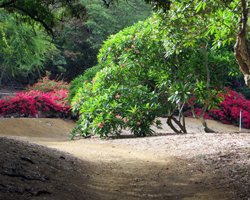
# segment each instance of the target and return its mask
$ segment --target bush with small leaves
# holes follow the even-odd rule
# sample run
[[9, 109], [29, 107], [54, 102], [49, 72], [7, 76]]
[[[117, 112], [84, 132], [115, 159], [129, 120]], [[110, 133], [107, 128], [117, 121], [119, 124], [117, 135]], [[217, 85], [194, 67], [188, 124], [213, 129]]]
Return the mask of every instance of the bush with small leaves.
[[[81, 135], [86, 136], [92, 134], [96, 134], [102, 137], [104, 136], [119, 135], [123, 129], [129, 129], [135, 136], [145, 136], [153, 133], [151, 125], [155, 124], [159, 125], [158, 121], [155, 120], [159, 106], [157, 102], [158, 97], [154, 92], [149, 90], [146, 86], [140, 85], [133, 82], [126, 82], [126, 84], [120, 84], [128, 75], [124, 73], [131, 71], [126, 69], [120, 70], [115, 66], [110, 68], [106, 68], [99, 72], [91, 82], [86, 82], [83, 88], [80, 88], [76, 96], [71, 103], [73, 111], [78, 110], [80, 115], [77, 126], [72, 133], [72, 137], [79, 133]], [[122, 76], [118, 76], [118, 74], [123, 74]]]
[[72, 81], [70, 82], [69, 91], [70, 91], [68, 100], [69, 100], [70, 103], [76, 94], [78, 89], [82, 87], [84, 87], [85, 82], [91, 81], [93, 79], [97, 72], [101, 70], [101, 67], [98, 65], [97, 65], [93, 67], [86, 70], [85, 70], [84, 74], [77, 77]]
[[[72, 111], [79, 114], [78, 124], [72, 135], [73, 136], [78, 133], [82, 135], [96, 134], [102, 136], [115, 135], [119, 135], [122, 129], [129, 129], [135, 136], [143, 136], [154, 133], [150, 126], [154, 124], [159, 125], [159, 121], [155, 120], [159, 109], [158, 94], [157, 94], [153, 78], [159, 68], [164, 66], [164, 49], [159, 38], [152, 33], [158, 29], [159, 23], [155, 17], [144, 22], [141, 22], [118, 33], [105, 42], [98, 56], [99, 61], [98, 66], [99, 70], [91, 81], [85, 80], [77, 90], [71, 101]], [[153, 30], [152, 26], [156, 27]]]
[[51, 92], [55, 90], [59, 90], [63, 89], [68, 90], [69, 88], [69, 84], [66, 82], [62, 81], [50, 80], [48, 75], [46, 75], [46, 76], [39, 80], [38, 82], [31, 86], [29, 85], [27, 88], [28, 91], [37, 90], [43, 92]]

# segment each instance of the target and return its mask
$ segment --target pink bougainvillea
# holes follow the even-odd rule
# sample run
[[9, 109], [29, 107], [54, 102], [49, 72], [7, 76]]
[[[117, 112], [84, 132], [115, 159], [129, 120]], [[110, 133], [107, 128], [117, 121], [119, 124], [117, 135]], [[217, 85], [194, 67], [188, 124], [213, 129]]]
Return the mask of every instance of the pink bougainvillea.
[[209, 117], [210, 115], [213, 119], [218, 120], [224, 123], [229, 124], [233, 124], [237, 125], [239, 124], [240, 112], [242, 112], [242, 124], [244, 128], [250, 128], [250, 101], [248, 100], [242, 95], [232, 90], [228, 90], [226, 94], [224, 96], [224, 100], [219, 104], [217, 109], [213, 109], [209, 111]]
[[65, 89], [58, 90], [54, 90], [49, 92], [42, 92], [38, 90], [33, 90], [26, 92], [19, 92], [13, 97], [9, 97], [0, 100], [0, 116], [13, 116], [11, 115], [26, 117], [33, 117], [38, 116], [39, 113], [46, 117], [66, 117], [69, 115], [70, 107], [67, 100], [68, 95], [69, 91]]
[[[216, 109], [215, 108], [210, 110], [205, 114], [204, 118], [207, 119], [214, 119], [226, 124], [232, 124], [237, 125], [239, 124], [240, 112], [242, 113], [242, 126], [245, 128], [250, 128], [250, 101], [248, 100], [242, 95], [232, 90], [228, 89], [226, 93], [224, 94], [219, 95], [222, 96], [224, 100], [220, 103], [218, 105]], [[195, 108], [195, 112], [196, 112], [198, 116], [201, 111], [201, 108]], [[192, 116], [192, 115], [191, 111], [187, 112], [187, 116]]]

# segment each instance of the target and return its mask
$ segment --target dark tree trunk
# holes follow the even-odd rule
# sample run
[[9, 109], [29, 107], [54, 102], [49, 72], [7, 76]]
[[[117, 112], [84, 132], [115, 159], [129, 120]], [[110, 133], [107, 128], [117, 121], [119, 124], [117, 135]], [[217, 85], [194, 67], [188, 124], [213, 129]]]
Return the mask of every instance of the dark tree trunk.
[[[173, 113], [172, 115], [168, 117], [167, 122], [167, 123], [174, 132], [178, 134], [184, 133], [188, 133], [187, 132], [185, 124], [185, 116], [183, 115], [180, 117], [182, 118], [176, 119]], [[175, 127], [177, 124], [178, 128]], [[180, 130], [177, 129], [179, 128]]]
[[205, 117], [202, 117], [198, 119], [201, 121], [201, 122], [203, 129], [205, 132], [206, 133], [217, 133], [215, 131], [209, 128], [208, 127], [206, 122], [204, 118]]
[[238, 63], [240, 69], [244, 76], [245, 82], [248, 87], [250, 87], [250, 55], [248, 49], [247, 31], [248, 11], [249, 11], [248, 7], [247, 3], [248, 4], [246, 0], [241, 0], [241, 17], [239, 25], [239, 28], [236, 40], [236, 43], [234, 47], [234, 51], [236, 59]]

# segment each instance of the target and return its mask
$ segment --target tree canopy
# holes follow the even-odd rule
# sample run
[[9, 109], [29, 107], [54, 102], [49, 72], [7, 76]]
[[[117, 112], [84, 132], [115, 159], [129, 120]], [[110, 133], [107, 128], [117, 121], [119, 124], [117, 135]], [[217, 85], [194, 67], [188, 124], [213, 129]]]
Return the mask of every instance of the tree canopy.
[[[152, 12], [150, 6], [143, 1], [137, 0], [130, 0], [129, 3], [122, 2], [118, 5], [113, 5], [108, 8], [104, 6], [102, 1], [98, 0], [47, 0], [43, 1], [39, 0], [23, 0], [25, 1], [0, 0], [1, 29], [0, 38], [2, 44], [1, 49], [0, 57], [3, 80], [12, 81], [13, 79], [20, 80], [24, 83], [34, 83], [40, 76], [45, 74], [45, 70], [50, 72], [52, 78], [59, 78], [69, 81], [81, 73], [88, 68], [94, 66], [97, 62], [97, 53], [104, 40], [110, 35], [116, 33], [122, 29], [150, 16]], [[7, 48], [4, 42], [6, 39], [8, 44], [12, 49], [7, 56]], [[39, 41], [39, 43], [34, 43], [34, 41]], [[26, 79], [28, 75], [30, 79]]]
[[0, 85], [6, 78], [19, 76], [20, 77], [25, 78], [34, 73], [39, 74], [42, 68], [45, 61], [51, 58], [56, 51], [55, 45], [51, 42], [51, 38], [46, 35], [43, 31], [41, 31], [38, 25], [31, 25], [28, 23], [22, 23], [22, 16], [16, 13], [14, 14], [10, 14], [3, 10], [0, 14], [0, 71], [1, 69], [0, 78]]
[[[196, 33], [198, 36], [209, 35], [213, 35], [214, 44], [218, 46], [224, 45], [228, 43], [235, 42], [234, 49], [236, 59], [238, 63], [240, 69], [244, 76], [246, 85], [250, 86], [250, 57], [248, 43], [248, 16], [249, 12], [248, 1], [244, 0], [233, 0], [225, 2], [221, 0], [213, 1], [207, 1], [205, 2], [196, 0], [191, 2], [189, 1], [176, 2], [172, 2], [170, 9], [170, 16], [176, 15], [177, 23], [180, 18], [183, 25], [183, 18], [184, 20], [184, 24], [188, 24], [191, 29], [192, 27], [192, 32]], [[195, 27], [193, 23], [198, 18], [203, 18], [203, 26]], [[186, 36], [191, 34], [183, 31], [183, 32]], [[224, 6], [217, 6], [222, 5]]]
[[[150, 127], [154, 122], [156, 116], [169, 116], [170, 119], [176, 120], [173, 116], [177, 111], [182, 114], [183, 108], [192, 97], [195, 97], [195, 103], [201, 106], [203, 111], [201, 115], [196, 115], [196, 117], [201, 119], [207, 131], [211, 131], [207, 128], [203, 118], [206, 110], [216, 104], [217, 95], [224, 86], [229, 72], [237, 65], [232, 61], [233, 54], [230, 48], [211, 49], [212, 44], [207, 43], [202, 47], [199, 38], [194, 39], [192, 47], [187, 46], [180, 51], [173, 50], [172, 48], [178, 45], [178, 41], [169, 41], [170, 45], [166, 45], [167, 41], [166, 36], [171, 28], [165, 24], [163, 18], [158, 15], [154, 15], [151, 18], [127, 28], [112, 36], [107, 40], [99, 51], [98, 60], [98, 68], [95, 67], [93, 71], [76, 80], [72, 88], [71, 102], [73, 110], [80, 114], [79, 125], [77, 129], [80, 133], [87, 135], [93, 133], [102, 135], [115, 134], [119, 134], [119, 130], [125, 128], [130, 128], [134, 134], [140, 136], [151, 133]], [[190, 107], [194, 108], [194, 104], [190, 103]], [[183, 127], [182, 132], [187, 132]], [[91, 82], [89, 76], [94, 79]], [[168, 123], [174, 127], [171, 121]], [[208, 40], [209, 36], [203, 40]], [[164, 56], [165, 52], [169, 54]], [[177, 133], [181, 132], [175, 129]], [[99, 72], [95, 71], [99, 68]]]
[[[166, 18], [166, 22], [173, 23], [179, 27], [180, 27], [180, 34], [178, 39], [183, 38], [180, 43], [189, 45], [192, 44], [192, 37], [202, 37], [205, 35], [213, 35], [214, 45], [218, 47], [233, 42], [235, 43], [234, 47], [235, 57], [238, 63], [240, 69], [244, 76], [246, 84], [250, 87], [250, 54], [248, 48], [248, 22], [249, 6], [247, 0], [235, 0], [225, 1], [221, 0], [209, 1], [203, 1], [195, 0], [191, 1], [187, 0], [182, 1], [160, 0], [146, 0], [144, 1], [151, 4]], [[197, 19], [202, 19], [202, 24], [197, 24]], [[110, 0], [109, 3], [120, 2], [117, 0]]]
[[33, 21], [37, 22], [43, 26], [49, 33], [53, 34], [53, 28], [59, 21], [63, 22], [65, 17], [70, 15], [71, 16], [82, 17], [86, 15], [85, 7], [80, 4], [79, 0], [42, 0], [44, 1], [38, 0], [0, 0], [0, 10], [1, 8], [11, 13], [18, 13], [23, 16], [26, 21]]

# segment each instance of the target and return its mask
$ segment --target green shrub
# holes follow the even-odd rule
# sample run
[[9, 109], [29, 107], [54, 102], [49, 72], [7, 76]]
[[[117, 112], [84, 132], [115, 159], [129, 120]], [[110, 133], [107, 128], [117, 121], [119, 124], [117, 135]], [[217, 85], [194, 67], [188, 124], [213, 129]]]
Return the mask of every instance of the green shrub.
[[157, 102], [157, 95], [153, 92], [149, 90], [146, 86], [135, 84], [135, 82], [126, 82], [126, 84], [118, 84], [125, 80], [131, 71], [124, 68], [124, 70], [119, 70], [116, 66], [104, 69], [96, 75], [92, 82], [85, 83], [84, 87], [79, 89], [71, 104], [73, 111], [79, 111], [80, 115], [77, 127], [73, 132], [73, 136], [78, 133], [85, 136], [91, 134], [96, 134], [101, 136], [118, 135], [120, 134], [121, 130], [126, 128], [131, 130], [134, 135], [139, 136], [143, 136], [154, 133], [153, 132], [150, 127], [154, 122], [159, 105]]
[[98, 65], [97, 65], [93, 67], [86, 70], [85, 70], [84, 74], [80, 75], [70, 82], [69, 90], [70, 90], [69, 97], [69, 101], [70, 103], [76, 94], [78, 89], [84, 86], [84, 83], [92, 80], [96, 74], [97, 72], [101, 70], [101, 67]]
[[[73, 136], [80, 132], [81, 135], [96, 134], [102, 136], [106, 136], [120, 133], [122, 129], [129, 128], [135, 136], [144, 136], [152, 133], [150, 126], [156, 123], [156, 117], [163, 116], [167, 111], [170, 116], [177, 110], [181, 113], [185, 104], [191, 97], [196, 96], [197, 103], [204, 105], [205, 110], [213, 104], [213, 100], [218, 89], [216, 81], [220, 87], [223, 83], [223, 74], [230, 61], [230, 55], [226, 56], [225, 52], [201, 48], [199, 40], [193, 48], [186, 48], [181, 51], [176, 50], [178, 45], [170, 35], [169, 37], [168, 28], [163, 26], [160, 18], [155, 15], [144, 22], [140, 22], [131, 27], [125, 29], [117, 34], [110, 37], [104, 44], [100, 50], [98, 57], [98, 65], [101, 69], [90, 82], [86, 82], [78, 88], [71, 102], [71, 105], [74, 112], [79, 113], [79, 119], [77, 128], [73, 132]], [[209, 69], [215, 73], [208, 74]], [[217, 69], [218, 65], [222, 68]], [[165, 38], [167, 34], [169, 38]], [[126, 123], [122, 120], [125, 119]]]
[[78, 124], [72, 135], [73, 136], [79, 133], [82, 135], [97, 134], [101, 136], [115, 135], [119, 135], [122, 129], [129, 129], [135, 136], [143, 136], [154, 133], [150, 127], [154, 124], [159, 125], [159, 121], [155, 120], [159, 109], [158, 95], [155, 88], [154, 77], [158, 69], [164, 65], [164, 49], [159, 38], [154, 36], [153, 32], [158, 30], [159, 23], [157, 18], [153, 18], [145, 22], [141, 22], [131, 27], [127, 28], [115, 35], [110, 37], [105, 43], [100, 51], [98, 58], [99, 60], [99, 67], [103, 69], [97, 73], [91, 82], [85, 81], [77, 90], [71, 102], [73, 112], [79, 113], [79, 117]]

